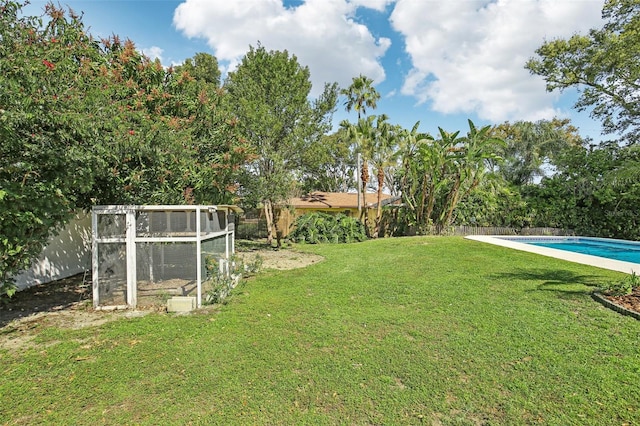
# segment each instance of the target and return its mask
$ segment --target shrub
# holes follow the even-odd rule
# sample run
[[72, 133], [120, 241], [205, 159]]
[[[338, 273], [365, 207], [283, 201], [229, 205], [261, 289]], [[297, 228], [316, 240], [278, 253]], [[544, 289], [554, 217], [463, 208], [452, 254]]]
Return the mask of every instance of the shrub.
[[294, 231], [288, 237], [295, 242], [315, 244], [320, 243], [347, 243], [363, 241], [366, 239], [366, 232], [362, 223], [356, 219], [342, 214], [332, 215], [325, 213], [315, 212], [302, 215], [296, 219]]
[[632, 293], [634, 288], [640, 287], [640, 276], [639, 278], [634, 271], [631, 275], [620, 281], [609, 283], [601, 288], [600, 287], [600, 291], [605, 294], [611, 296], [621, 296], [628, 295]]
[[257, 274], [262, 269], [263, 261], [261, 256], [257, 254], [252, 262], [244, 263], [241, 258], [234, 254], [227, 262], [226, 267], [220, 267], [219, 260], [212, 256], [205, 257], [205, 268], [207, 272], [207, 280], [206, 285], [208, 289], [205, 296], [205, 304], [211, 304], [221, 303], [224, 299], [236, 285], [240, 283], [243, 278], [247, 278]]

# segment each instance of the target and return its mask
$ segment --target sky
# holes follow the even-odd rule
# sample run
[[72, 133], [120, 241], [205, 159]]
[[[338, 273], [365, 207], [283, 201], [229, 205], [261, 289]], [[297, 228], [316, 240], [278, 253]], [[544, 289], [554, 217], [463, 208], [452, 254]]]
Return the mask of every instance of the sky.
[[[84, 14], [83, 21], [93, 36], [104, 37], [114, 34], [131, 39], [140, 51], [168, 66], [179, 64], [199, 52], [213, 54], [219, 62], [223, 78], [236, 67], [251, 46], [263, 45], [267, 50], [286, 50], [297, 57], [300, 64], [309, 67], [313, 86], [311, 97], [317, 97], [326, 82], [336, 82], [345, 89], [360, 74], [370, 77], [381, 96], [376, 109], [366, 113], [387, 114], [390, 122], [410, 129], [420, 120], [420, 131], [437, 134], [439, 127], [451, 132], [459, 130], [466, 134], [469, 118], [478, 126], [523, 120], [534, 121], [556, 117], [571, 119], [584, 137], [600, 140], [600, 126], [585, 113], [572, 109], [579, 93], [575, 90], [548, 93], [543, 78], [531, 74], [523, 66], [545, 40], [564, 38], [602, 26], [601, 14], [602, 0], [183, 0], [62, 0], [55, 2]], [[343, 119], [356, 120], [356, 112], [346, 113], [342, 98], [334, 115], [335, 126]], [[25, 12], [31, 15], [40, 15], [46, 1], [32, 0]]]

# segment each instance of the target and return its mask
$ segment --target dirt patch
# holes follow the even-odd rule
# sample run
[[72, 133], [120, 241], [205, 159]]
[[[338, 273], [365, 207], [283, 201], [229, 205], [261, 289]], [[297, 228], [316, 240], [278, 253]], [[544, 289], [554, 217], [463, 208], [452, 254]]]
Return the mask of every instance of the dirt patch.
[[262, 260], [262, 269], [268, 269], [285, 270], [305, 267], [322, 261], [324, 258], [318, 255], [306, 253], [302, 253], [290, 250], [259, 249], [259, 250], [238, 251], [237, 255], [246, 265], [255, 261], [258, 255]]
[[[75, 276], [44, 284], [36, 285], [16, 293], [9, 302], [0, 303], [0, 348], [15, 349], [28, 346], [37, 333], [45, 328], [51, 327], [75, 329], [100, 325], [124, 316], [138, 316], [163, 309], [157, 307], [136, 310], [104, 311], [92, 309], [92, 290], [89, 279], [82, 274]], [[274, 250], [261, 247], [244, 249], [236, 254], [246, 263], [254, 262], [258, 254], [262, 260], [262, 269], [284, 270], [304, 267], [324, 260], [321, 256], [287, 250]]]

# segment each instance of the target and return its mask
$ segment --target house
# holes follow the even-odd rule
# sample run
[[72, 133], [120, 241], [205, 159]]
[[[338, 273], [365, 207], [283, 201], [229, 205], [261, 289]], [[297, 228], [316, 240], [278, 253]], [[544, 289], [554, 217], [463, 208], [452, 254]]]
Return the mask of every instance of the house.
[[[297, 217], [312, 212], [320, 212], [332, 214], [336, 214], [341, 213], [353, 217], [359, 217], [358, 202], [359, 194], [353, 193], [313, 192], [302, 196], [292, 198], [285, 203], [285, 207], [281, 209], [278, 222], [278, 226], [284, 237], [289, 233]], [[375, 217], [377, 206], [377, 193], [366, 193], [366, 200], [368, 212], [368, 216], [371, 218]], [[382, 194], [382, 206], [398, 201], [398, 197], [393, 197], [388, 194]], [[362, 202], [362, 197], [360, 194], [360, 202]]]

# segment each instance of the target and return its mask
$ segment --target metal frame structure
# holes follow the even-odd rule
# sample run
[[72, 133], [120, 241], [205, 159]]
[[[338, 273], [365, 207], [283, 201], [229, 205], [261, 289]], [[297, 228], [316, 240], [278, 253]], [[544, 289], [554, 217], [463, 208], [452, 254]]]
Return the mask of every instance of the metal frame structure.
[[[137, 265], [136, 250], [139, 244], [150, 243], [192, 243], [196, 245], [196, 267], [197, 307], [202, 306], [202, 282], [207, 278], [204, 269], [202, 243], [215, 239], [225, 238], [224, 259], [228, 260], [234, 252], [234, 224], [233, 215], [243, 211], [236, 206], [224, 205], [112, 205], [108, 206], [95, 206], [92, 210], [92, 265], [93, 303], [95, 308], [137, 308]], [[109, 244], [125, 244], [126, 286], [126, 305], [103, 305], [100, 299], [101, 277], [99, 250]], [[167, 228], [160, 232], [140, 232], [145, 225], [138, 220], [145, 214], [152, 214], [150, 212], [167, 214]], [[119, 219], [125, 228], [116, 226], [116, 232], [100, 234], [99, 221], [102, 215], [110, 215]], [[189, 232], [172, 231], [170, 215], [175, 212], [187, 215], [187, 225]], [[206, 218], [219, 213], [224, 212], [224, 227], [220, 222], [219, 229], [212, 229]], [[195, 215], [195, 224], [188, 222]]]

